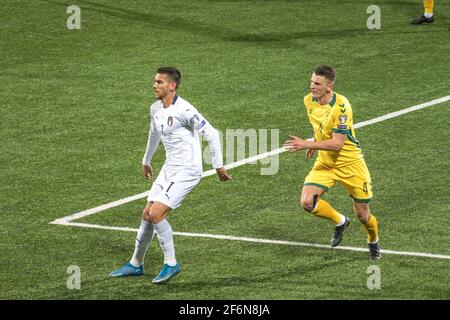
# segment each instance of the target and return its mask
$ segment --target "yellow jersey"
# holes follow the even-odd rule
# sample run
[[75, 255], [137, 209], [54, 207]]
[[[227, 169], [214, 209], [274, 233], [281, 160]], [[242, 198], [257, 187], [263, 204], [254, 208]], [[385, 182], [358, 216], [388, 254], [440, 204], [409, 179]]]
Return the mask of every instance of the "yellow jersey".
[[331, 168], [336, 167], [341, 167], [359, 161], [363, 156], [360, 143], [356, 140], [353, 125], [353, 115], [352, 108], [347, 98], [340, 94], [334, 93], [330, 103], [325, 105], [320, 105], [317, 100], [310, 94], [304, 97], [304, 102], [309, 120], [313, 128], [315, 141], [322, 141], [332, 139], [332, 132], [345, 134], [347, 138], [342, 149], [338, 151], [324, 150], [319, 150], [317, 160], [326, 166]]

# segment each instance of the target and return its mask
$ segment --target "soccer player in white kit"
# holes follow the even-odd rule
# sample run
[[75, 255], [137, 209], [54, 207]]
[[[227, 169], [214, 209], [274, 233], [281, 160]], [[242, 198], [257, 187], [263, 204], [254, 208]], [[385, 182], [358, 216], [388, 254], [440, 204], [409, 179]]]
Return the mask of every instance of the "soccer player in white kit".
[[168, 280], [180, 272], [181, 268], [175, 257], [175, 253], [172, 229], [166, 217], [169, 212], [179, 207], [184, 199], [200, 181], [203, 172], [201, 147], [198, 132], [202, 134], [207, 141], [210, 148], [213, 167], [216, 171], [221, 181], [227, 181], [232, 179], [223, 166], [222, 152], [218, 133], [200, 113], [188, 102], [177, 95], [176, 91], [181, 79], [181, 74], [175, 67], [162, 67], [157, 70], [153, 85], [155, 96], [158, 100], [150, 106], [151, 121], [148, 142], [142, 164], [143, 174], [150, 182], [153, 176], [153, 171], [150, 164], [153, 155], [161, 139], [166, 151], [166, 160], [158, 176], [152, 186], [142, 216], [141, 224], [137, 234], [134, 253], [130, 261], [120, 268], [109, 274], [114, 277], [119, 277], [144, 274], [143, 264], [145, 255], [155, 232], [159, 241], [164, 254], [164, 264], [159, 274], [153, 279], [152, 283], [161, 283]]

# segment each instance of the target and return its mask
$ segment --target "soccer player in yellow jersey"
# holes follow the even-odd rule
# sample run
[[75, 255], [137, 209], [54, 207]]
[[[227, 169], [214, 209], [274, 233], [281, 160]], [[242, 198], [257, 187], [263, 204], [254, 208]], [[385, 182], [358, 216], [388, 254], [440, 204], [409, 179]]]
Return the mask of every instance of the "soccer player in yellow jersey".
[[314, 141], [306, 140], [296, 136], [291, 136], [285, 143], [285, 148], [290, 151], [306, 149], [306, 157], [308, 161], [318, 149], [318, 156], [312, 169], [305, 179], [301, 195], [300, 202], [303, 209], [317, 216], [332, 221], [335, 226], [334, 234], [331, 240], [331, 246], [335, 247], [341, 242], [345, 229], [350, 225], [350, 219], [337, 211], [327, 202], [320, 197], [338, 181], [347, 190], [353, 200], [353, 208], [360, 221], [366, 230], [369, 250], [369, 258], [375, 260], [381, 258], [381, 252], [378, 235], [378, 225], [377, 220], [370, 210], [369, 205], [372, 195], [371, 178], [362, 153], [360, 144], [356, 139], [353, 124], [353, 115], [352, 108], [347, 98], [333, 91], [336, 76], [335, 71], [330, 65], [320, 65], [315, 68], [311, 78], [310, 93], [304, 98], [304, 102], [309, 120], [314, 130]]

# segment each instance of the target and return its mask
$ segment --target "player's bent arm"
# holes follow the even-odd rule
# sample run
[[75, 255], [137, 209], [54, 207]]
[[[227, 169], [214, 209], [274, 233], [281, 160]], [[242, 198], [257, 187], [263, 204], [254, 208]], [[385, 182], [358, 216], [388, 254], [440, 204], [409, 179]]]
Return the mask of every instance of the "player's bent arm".
[[211, 154], [212, 166], [216, 171], [218, 176], [221, 181], [228, 181], [233, 179], [227, 172], [223, 165], [223, 159], [221, 146], [220, 141], [220, 137], [216, 129], [214, 129], [208, 122], [203, 128], [200, 132], [201, 132], [207, 141], [210, 149]]
[[212, 165], [215, 170], [221, 181], [225, 181], [232, 180], [232, 178], [227, 172], [223, 165], [223, 159], [222, 150], [221, 146], [219, 133], [209, 123], [198, 111], [195, 107], [191, 106], [184, 114], [184, 123], [188, 126], [194, 128], [203, 135], [207, 142], [210, 149], [211, 155]]
[[209, 146], [211, 155], [212, 165], [214, 169], [218, 169], [223, 167], [223, 158], [219, 134], [215, 128], [214, 128], [208, 123], [201, 129], [204, 129], [200, 131], [203, 135], [207, 142]]
[[332, 132], [332, 139], [321, 141], [307, 141], [306, 144], [306, 148], [308, 149], [325, 150], [337, 151], [341, 150], [345, 143], [345, 141], [347, 137], [345, 134]]

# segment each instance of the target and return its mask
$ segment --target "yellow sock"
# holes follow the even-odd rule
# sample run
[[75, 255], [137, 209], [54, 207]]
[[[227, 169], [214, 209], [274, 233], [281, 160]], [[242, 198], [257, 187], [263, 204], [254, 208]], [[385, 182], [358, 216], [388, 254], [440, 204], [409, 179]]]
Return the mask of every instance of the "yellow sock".
[[331, 207], [331, 205], [327, 202], [321, 199], [320, 198], [316, 206], [315, 210], [312, 211], [312, 213], [319, 217], [327, 219], [331, 221], [335, 224], [338, 224], [342, 222], [343, 216]]
[[373, 214], [371, 214], [371, 216], [366, 224], [363, 224], [364, 228], [365, 228], [368, 235], [368, 243], [374, 243], [378, 241], [378, 225], [377, 220]]
[[423, 0], [424, 10], [425, 14], [433, 14], [434, 0]]

